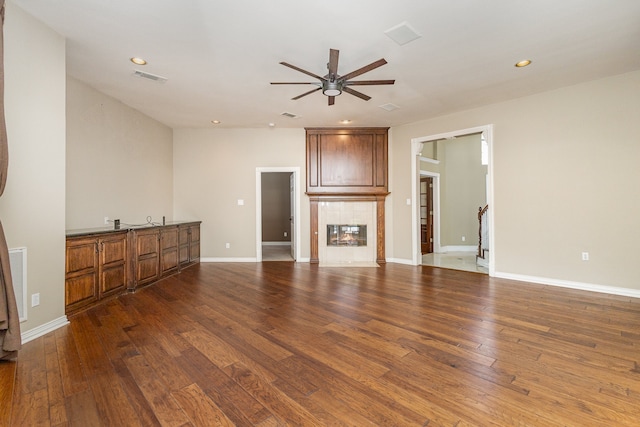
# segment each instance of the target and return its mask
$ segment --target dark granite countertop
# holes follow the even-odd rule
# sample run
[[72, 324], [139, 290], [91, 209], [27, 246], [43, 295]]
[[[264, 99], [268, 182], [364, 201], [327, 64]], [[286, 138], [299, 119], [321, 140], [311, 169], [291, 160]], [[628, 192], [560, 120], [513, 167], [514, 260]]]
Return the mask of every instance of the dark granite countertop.
[[115, 229], [113, 225], [92, 228], [74, 229], [66, 230], [66, 237], [76, 237], [97, 234], [106, 234], [127, 232], [131, 230], [167, 227], [188, 224], [201, 223], [201, 221], [192, 220], [194, 221], [167, 221], [164, 225], [160, 223], [153, 223], [137, 225], [133, 225], [121, 224], [120, 229]]

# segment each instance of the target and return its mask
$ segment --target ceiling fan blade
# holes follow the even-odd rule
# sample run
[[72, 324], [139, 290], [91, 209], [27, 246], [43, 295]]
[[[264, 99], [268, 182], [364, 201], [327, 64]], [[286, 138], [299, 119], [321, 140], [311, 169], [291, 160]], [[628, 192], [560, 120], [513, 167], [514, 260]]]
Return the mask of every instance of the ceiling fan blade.
[[291, 99], [293, 100], [297, 100], [301, 98], [317, 91], [321, 89], [321, 87], [318, 87], [318, 88], [311, 90], [293, 98]]
[[328, 66], [328, 80], [333, 81], [337, 75], [338, 64], [339, 56], [339, 50], [334, 49], [330, 49], [330, 54]]
[[344, 86], [342, 89], [343, 91], [360, 98], [366, 101], [367, 101], [372, 98], [360, 92], [354, 90], [348, 87]]
[[350, 81], [344, 82], [344, 85], [350, 85], [348, 86], [357, 85], [393, 85], [395, 82], [395, 80], [371, 80], [367, 81]]
[[290, 84], [297, 85], [309, 85], [309, 84], [313, 85], [317, 85], [320, 83], [316, 82], [272, 82], [269, 84], [276, 85], [292, 85]]
[[328, 104], [329, 106], [334, 105], [335, 101], [335, 96], [329, 96], [328, 99]]
[[340, 77], [340, 80], [345, 81], [357, 76], [365, 73], [386, 64], [388, 62], [383, 58], [363, 67], [345, 75]]
[[308, 75], [317, 79], [321, 81], [325, 80], [324, 78], [315, 74], [295, 66], [287, 63], [285, 62], [280, 62], [280, 64], [293, 69], [300, 72]]

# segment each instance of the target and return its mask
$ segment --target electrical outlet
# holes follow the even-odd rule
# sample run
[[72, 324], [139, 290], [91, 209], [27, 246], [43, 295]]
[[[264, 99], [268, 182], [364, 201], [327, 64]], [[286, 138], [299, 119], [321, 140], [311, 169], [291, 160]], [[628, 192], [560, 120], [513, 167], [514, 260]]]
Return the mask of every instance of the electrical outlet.
[[110, 217], [106, 216], [104, 218], [104, 223], [105, 225], [109, 224], [109, 218]]
[[466, 240], [466, 236], [462, 236], [461, 239], [464, 243]]
[[36, 294], [32, 294], [32, 307], [35, 307], [39, 305], [40, 303], [40, 297], [39, 293], [34, 293]]
[[229, 249], [230, 247], [230, 243], [226, 243], [225, 246], [226, 249]]
[[285, 238], [286, 236], [287, 238], [288, 234], [285, 230], [284, 235]]
[[582, 255], [582, 260], [585, 261], [589, 261], [589, 252], [582, 252], [581, 257]]

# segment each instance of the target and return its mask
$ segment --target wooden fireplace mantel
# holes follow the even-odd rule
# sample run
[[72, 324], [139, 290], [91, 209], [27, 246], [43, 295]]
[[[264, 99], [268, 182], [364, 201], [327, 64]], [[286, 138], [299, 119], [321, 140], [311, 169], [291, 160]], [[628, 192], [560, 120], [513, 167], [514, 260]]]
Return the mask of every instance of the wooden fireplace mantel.
[[376, 263], [385, 263], [385, 199], [388, 194], [388, 127], [368, 127], [366, 128], [306, 128], [306, 192], [310, 200], [311, 234], [310, 263], [319, 263], [318, 242], [318, 207], [320, 202], [376, 202]]

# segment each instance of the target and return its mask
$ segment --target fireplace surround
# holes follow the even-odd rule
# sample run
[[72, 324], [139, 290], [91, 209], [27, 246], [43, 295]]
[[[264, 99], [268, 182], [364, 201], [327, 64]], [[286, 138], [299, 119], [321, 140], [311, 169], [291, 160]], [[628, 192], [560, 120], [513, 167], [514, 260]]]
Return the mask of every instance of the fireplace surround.
[[[328, 258], [332, 252], [327, 252], [325, 241], [321, 236], [327, 232], [326, 226], [330, 224], [342, 224], [346, 226], [366, 225], [358, 219], [358, 209], [368, 211], [367, 236], [366, 247], [349, 244], [339, 245], [332, 249], [345, 250], [344, 254], [348, 259], [347, 249], [365, 249], [371, 251], [370, 261], [380, 264], [385, 262], [385, 199], [388, 194], [388, 128], [306, 128], [306, 192], [310, 199], [311, 263], [321, 263], [321, 255]], [[350, 217], [346, 215], [353, 209], [357, 210]], [[352, 257], [357, 258], [361, 256], [354, 251]], [[354, 208], [362, 204], [364, 208]], [[321, 241], [322, 249], [318, 248]]]

